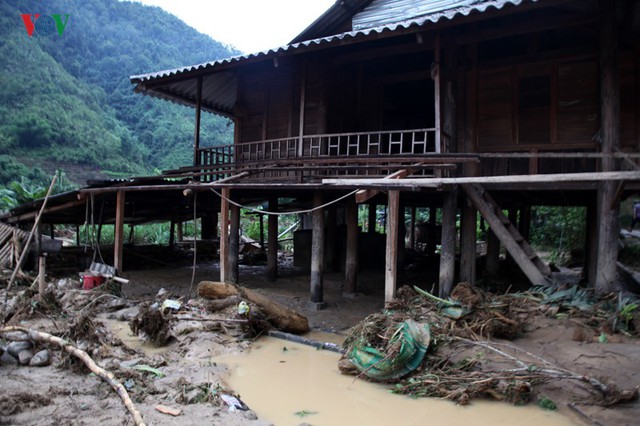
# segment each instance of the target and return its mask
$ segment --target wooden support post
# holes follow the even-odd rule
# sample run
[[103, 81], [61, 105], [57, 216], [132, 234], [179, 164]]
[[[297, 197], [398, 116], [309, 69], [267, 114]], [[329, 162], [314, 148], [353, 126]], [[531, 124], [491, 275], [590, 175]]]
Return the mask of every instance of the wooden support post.
[[195, 117], [194, 142], [193, 165], [196, 166], [200, 164], [199, 152], [200, 138], [201, 116], [202, 94], [202, 87], [203, 79], [201, 75], [197, 80], [196, 94]]
[[229, 271], [229, 282], [234, 283], [239, 283], [239, 251], [240, 229], [240, 208], [234, 204], [231, 204], [229, 208], [230, 210], [229, 244], [229, 255], [228, 259]]
[[304, 150], [304, 133], [305, 119], [306, 97], [306, 81], [307, 67], [306, 63], [302, 63], [302, 68], [300, 84], [300, 99], [299, 122], [298, 142], [297, 153], [298, 157], [302, 157]]
[[[616, 30], [616, 20], [617, 0], [599, 0], [600, 14], [600, 108], [602, 143], [602, 154], [613, 154], [618, 150], [620, 134], [620, 97], [618, 55], [618, 46]], [[599, 225], [598, 234], [597, 270], [595, 284], [596, 291], [606, 293], [619, 290], [620, 284], [617, 278], [617, 266], [619, 223], [619, 206], [614, 203], [616, 184], [612, 181], [598, 182], [597, 212]], [[614, 158], [602, 158], [602, 172], [616, 171], [616, 163]]]
[[389, 304], [395, 299], [397, 286], [397, 271], [398, 249], [398, 240], [399, 230], [398, 230], [400, 210], [400, 192], [397, 190], [388, 191], [387, 221], [386, 248], [385, 271], [385, 304]]
[[221, 226], [220, 235], [219, 263], [220, 275], [220, 281], [225, 282], [230, 279], [228, 263], [229, 251], [229, 204], [228, 200], [230, 197], [230, 189], [227, 187], [222, 188], [221, 196], [221, 217], [220, 222]]
[[474, 207], [467, 202], [464, 202], [462, 207], [461, 222], [460, 249], [460, 280], [475, 285], [476, 277], [476, 257], [477, 227], [477, 213]]
[[[324, 209], [313, 210], [312, 217], [313, 222], [312, 227], [312, 242], [311, 265], [310, 288], [310, 298], [309, 309], [320, 310], [325, 306], [323, 299], [323, 266], [325, 231], [324, 216]], [[314, 208], [323, 204], [323, 197], [321, 191], [314, 192], [313, 200]]]
[[170, 247], [173, 247], [175, 244], [175, 228], [176, 222], [173, 220], [171, 220], [170, 225], [169, 244]]
[[499, 268], [500, 242], [498, 238], [494, 232], [490, 228], [487, 232], [487, 251], [485, 263], [485, 271], [487, 276], [493, 277], [498, 275]]
[[440, 34], [436, 33], [434, 44], [434, 62], [431, 67], [431, 74], [434, 84], [434, 97], [435, 129], [435, 152], [440, 154], [441, 150], [441, 104], [441, 75], [440, 68], [441, 70], [440, 57]]
[[115, 229], [114, 230], [114, 267], [117, 273], [121, 273], [123, 270], [123, 244], [124, 228], [125, 206], [125, 191], [118, 191], [116, 197]]
[[376, 221], [377, 219], [376, 204], [370, 203], [368, 206], [368, 225], [367, 232], [370, 233], [375, 233], [376, 231]]
[[337, 253], [336, 249], [337, 241], [337, 212], [334, 204], [326, 209], [327, 213], [326, 218], [325, 252], [324, 261], [324, 271], [331, 272], [337, 271]]
[[355, 198], [351, 197], [347, 199], [346, 212], [346, 223], [347, 227], [346, 244], [345, 274], [344, 283], [344, 294], [348, 296], [352, 296], [356, 294], [357, 290], [358, 258], [358, 207]]
[[[269, 214], [267, 226], [268, 226], [267, 233], [268, 242], [267, 243], [267, 279], [270, 281], [275, 281], [278, 276], [278, 266], [277, 262], [278, 258], [278, 216]], [[268, 203], [268, 210], [275, 213], [278, 209], [278, 197], [270, 197]]]
[[55, 224], [51, 223], [49, 226], [50, 236], [51, 239], [54, 239], [55, 237]]
[[264, 241], [264, 217], [263, 213], [258, 215], [259, 223], [259, 243], [261, 250], [265, 250]]
[[455, 245], [456, 237], [456, 221], [457, 199], [457, 187], [453, 187], [445, 197], [443, 206], [442, 219], [442, 232], [440, 261], [439, 284], [439, 297], [444, 298], [448, 297], [452, 290], [454, 285], [455, 273], [455, 255], [456, 249]]
[[75, 226], [76, 236], [76, 246], [80, 246], [81, 239], [80, 234], [80, 226], [78, 225]]
[[38, 285], [39, 291], [39, 297], [41, 301], [44, 301], [44, 295], [47, 287], [45, 278], [46, 274], [46, 257], [43, 253], [39, 257], [38, 279], [39, 287]]
[[135, 228], [136, 227], [132, 224], [130, 224], [129, 227], [129, 232], [128, 243], [131, 244], [133, 243]]
[[184, 238], [183, 233], [184, 228], [183, 227], [183, 223], [182, 221], [178, 221], [176, 224], [176, 228], [177, 240], [178, 242], [182, 242]]

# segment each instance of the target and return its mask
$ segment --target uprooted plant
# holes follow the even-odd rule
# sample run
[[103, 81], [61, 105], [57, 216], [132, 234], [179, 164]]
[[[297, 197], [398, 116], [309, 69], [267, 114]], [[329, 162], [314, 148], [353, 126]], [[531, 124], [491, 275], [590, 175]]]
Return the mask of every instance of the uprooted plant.
[[[395, 308], [371, 315], [353, 328], [344, 344], [347, 356], [363, 375], [375, 380], [386, 376], [378, 371], [373, 376], [358, 363], [357, 354], [363, 350], [370, 353], [374, 351], [380, 355], [367, 368], [384, 368], [397, 353], [397, 347], [393, 346], [392, 331], [397, 329], [398, 325], [410, 321], [428, 325], [431, 333], [428, 351], [420, 367], [394, 382], [393, 392], [412, 395], [445, 398], [464, 405], [474, 398], [482, 397], [506, 401], [516, 404], [527, 403], [530, 399], [535, 385], [552, 380], [572, 380], [586, 385], [590, 392], [592, 402], [605, 406], [636, 399], [638, 395], [637, 389], [623, 390], [611, 383], [557, 366], [546, 360], [509, 344], [490, 341], [494, 337], [512, 339], [524, 331], [527, 317], [544, 313], [550, 307], [541, 305], [541, 301], [551, 299], [559, 303], [572, 294], [580, 296], [578, 303], [568, 302], [570, 309], [584, 310], [584, 306], [592, 306], [600, 315], [603, 305], [585, 303], [586, 293], [569, 290], [556, 295], [550, 290], [541, 297], [540, 292], [493, 295], [463, 283], [458, 285], [448, 300], [440, 299], [417, 288], [404, 287], [399, 290]], [[350, 367], [340, 363], [341, 372], [350, 372]], [[634, 309], [629, 306], [626, 319]], [[626, 312], [618, 307], [619, 316]]]

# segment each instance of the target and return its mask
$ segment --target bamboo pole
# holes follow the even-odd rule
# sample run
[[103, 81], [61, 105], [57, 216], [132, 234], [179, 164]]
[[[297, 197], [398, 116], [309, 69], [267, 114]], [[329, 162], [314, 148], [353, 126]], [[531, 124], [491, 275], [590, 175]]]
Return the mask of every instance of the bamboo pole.
[[54, 185], [57, 180], [57, 174], [55, 174], [48, 189], [47, 193], [43, 201], [43, 203], [37, 216], [36, 217], [34, 224], [30, 232], [26, 243], [16, 266], [11, 276], [8, 284], [6, 289], [5, 298], [5, 303], [7, 302], [8, 298], [9, 291], [15, 279], [17, 274], [21, 267], [24, 260], [30, 244], [36, 230], [40, 222], [41, 216], [46, 206], [48, 200], [50, 196]]

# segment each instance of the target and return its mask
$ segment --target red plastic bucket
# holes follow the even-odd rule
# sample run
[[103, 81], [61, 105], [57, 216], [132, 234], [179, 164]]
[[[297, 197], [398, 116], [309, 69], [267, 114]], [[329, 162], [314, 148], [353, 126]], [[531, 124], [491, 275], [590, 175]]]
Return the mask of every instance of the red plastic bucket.
[[105, 281], [105, 277], [101, 276], [88, 275], [84, 275], [83, 278], [83, 289], [86, 290], [90, 290], [100, 285]]

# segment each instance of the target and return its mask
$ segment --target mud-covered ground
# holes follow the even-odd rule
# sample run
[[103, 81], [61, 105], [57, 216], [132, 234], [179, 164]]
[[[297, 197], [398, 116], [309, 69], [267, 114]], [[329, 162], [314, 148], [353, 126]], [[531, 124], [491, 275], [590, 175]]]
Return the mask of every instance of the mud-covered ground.
[[[191, 292], [192, 300], [177, 313], [171, 323], [172, 339], [166, 347], [157, 348], [132, 335], [127, 322], [137, 313], [141, 303], [184, 298], [190, 290], [191, 267], [178, 267], [126, 272], [123, 276], [131, 281], [122, 288], [123, 297], [104, 296], [100, 290], [87, 292], [79, 289], [80, 281], [51, 279], [51, 286], [59, 296], [60, 306], [42, 310], [34, 301], [8, 323], [55, 334], [64, 334], [79, 311], [91, 311], [90, 319], [99, 331], [97, 340], [79, 343], [100, 365], [113, 373], [128, 389], [134, 402], [147, 424], [268, 425], [249, 409], [231, 412], [219, 395], [241, 395], [241, 390], [229, 388], [226, 381], [230, 373], [225, 367], [212, 361], [213, 356], [249, 350], [252, 341], [241, 323], [226, 320], [237, 320], [237, 306], [232, 306], [212, 313], [207, 301], [195, 297], [197, 283], [202, 280], [216, 280], [218, 273], [215, 266], [198, 266]], [[53, 364], [46, 367], [0, 365], [0, 424], [103, 424], [107, 425], [134, 424], [131, 417], [112, 388], [76, 362], [70, 363], [60, 350], [52, 348]], [[600, 330], [584, 328], [584, 321], [577, 321], [569, 316], [551, 317], [537, 314], [526, 326], [526, 333], [510, 343], [566, 369], [606, 380], [622, 388], [632, 389], [640, 385], [640, 346], [637, 339], [618, 334], [608, 335], [605, 344]], [[348, 329], [370, 314], [382, 310], [384, 293], [382, 273], [362, 273], [359, 277], [359, 294], [355, 297], [342, 297], [340, 272], [326, 274], [324, 284], [326, 309], [317, 312], [308, 308], [308, 275], [283, 261], [278, 282], [267, 282], [261, 266], [241, 266], [241, 283], [297, 310], [308, 318], [312, 329], [347, 334]], [[535, 393], [554, 401], [560, 411], [570, 416], [578, 424], [636, 424], [640, 414], [640, 403], [636, 401], [607, 408], [585, 402], [590, 391], [583, 384], [563, 380], [549, 382], [536, 387]], [[176, 417], [156, 411], [157, 404], [180, 410], [180, 415]], [[140, 366], [152, 367], [157, 372], [142, 371]], [[4, 284], [0, 289], [0, 300], [4, 300]], [[168, 291], [158, 297], [161, 287]], [[8, 343], [6, 334], [0, 342]]]

